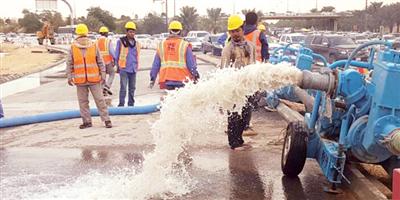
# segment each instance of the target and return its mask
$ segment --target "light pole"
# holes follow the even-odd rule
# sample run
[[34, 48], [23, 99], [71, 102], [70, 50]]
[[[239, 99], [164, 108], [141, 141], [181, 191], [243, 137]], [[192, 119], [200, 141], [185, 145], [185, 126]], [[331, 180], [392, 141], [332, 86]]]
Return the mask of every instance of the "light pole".
[[71, 28], [74, 24], [74, 15], [72, 7], [67, 0], [60, 0], [63, 1], [65, 3], [66, 3], [70, 10], [71, 14], [70, 13], [71, 18], [70, 16], [71, 20]]
[[[165, 0], [165, 16], [166, 27], [167, 33], [168, 31], [168, 0]], [[153, 3], [156, 1], [164, 1], [162, 0], [153, 0]], [[164, 3], [164, 2], [161, 2], [163, 3]]]
[[367, 11], [368, 7], [368, 0], [365, 0], [365, 20], [364, 27], [364, 31], [367, 31], [368, 25], [368, 21], [367, 23], [368, 17], [367, 15], [368, 15]]

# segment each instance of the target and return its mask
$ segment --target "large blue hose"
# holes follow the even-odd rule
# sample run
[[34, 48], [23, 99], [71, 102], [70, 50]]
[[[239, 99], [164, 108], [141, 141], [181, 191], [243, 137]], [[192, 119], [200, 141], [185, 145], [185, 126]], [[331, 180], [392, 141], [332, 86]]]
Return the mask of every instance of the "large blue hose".
[[[29, 116], [16, 117], [10, 118], [4, 118], [0, 119], [0, 128], [3, 128], [29, 124], [47, 122], [76, 118], [81, 117], [79, 110], [70, 110], [72, 111], [67, 111], [48, 113]], [[140, 106], [130, 107], [111, 107], [108, 109], [110, 115], [125, 115], [142, 114], [146, 114], [158, 111], [160, 104], [155, 104], [153, 105]], [[98, 109], [91, 109], [91, 116], [99, 116]]]

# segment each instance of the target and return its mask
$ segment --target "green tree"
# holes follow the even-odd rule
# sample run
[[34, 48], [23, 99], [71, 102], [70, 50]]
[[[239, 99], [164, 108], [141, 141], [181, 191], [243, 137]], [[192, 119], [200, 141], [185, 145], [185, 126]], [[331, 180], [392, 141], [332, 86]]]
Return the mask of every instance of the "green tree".
[[142, 23], [142, 27], [141, 29], [143, 33], [152, 34], [156, 34], [164, 32], [166, 26], [164, 18], [163, 18], [155, 13], [149, 13], [148, 15], [144, 17]]
[[255, 12], [257, 15], [259, 19], [264, 16], [264, 14], [261, 10], [257, 11], [255, 10], [257, 9], [244, 9], [240, 11], [242, 12], [241, 13], [244, 15], [245, 15], [250, 12]]
[[110, 31], [114, 31], [116, 28], [115, 19], [109, 11], [104, 10], [99, 7], [92, 7], [86, 10], [88, 11], [87, 18], [88, 22], [91, 22], [91, 25], [88, 24], [89, 28], [97, 31], [102, 25], [107, 26]]
[[319, 12], [318, 9], [314, 8], [309, 11], [312, 13], [318, 13]]
[[40, 19], [40, 17], [38, 14], [30, 12], [29, 10], [25, 9], [21, 12], [24, 14], [23, 18], [19, 19], [18, 18], [18, 23], [23, 29], [24, 27], [25, 32], [32, 33], [33, 33], [40, 30], [43, 24]]
[[185, 6], [180, 9], [181, 13], [176, 18], [183, 24], [184, 32], [192, 31], [197, 29], [197, 21], [199, 16], [195, 7]]
[[221, 18], [224, 13], [222, 13], [222, 9], [220, 8], [210, 8], [212, 9], [207, 9], [207, 20], [205, 21], [208, 21], [208, 29], [206, 29], [211, 31], [209, 32], [216, 33], [220, 31], [221, 31], [220, 24]]
[[322, 12], [334, 12], [335, 11], [335, 7], [331, 6], [326, 6], [322, 8], [321, 11]]
[[92, 16], [88, 16], [85, 20], [84, 23], [88, 26], [89, 30], [89, 31], [93, 32], [97, 32], [98, 31], [100, 27], [104, 25], [98, 18]]
[[64, 26], [65, 24], [65, 22], [62, 17], [61, 13], [57, 12], [48, 11], [44, 11], [44, 12], [40, 14], [40, 18], [41, 17], [43, 21], [44, 19], [50, 22], [50, 23], [54, 28], [56, 30], [59, 28], [57, 27]]

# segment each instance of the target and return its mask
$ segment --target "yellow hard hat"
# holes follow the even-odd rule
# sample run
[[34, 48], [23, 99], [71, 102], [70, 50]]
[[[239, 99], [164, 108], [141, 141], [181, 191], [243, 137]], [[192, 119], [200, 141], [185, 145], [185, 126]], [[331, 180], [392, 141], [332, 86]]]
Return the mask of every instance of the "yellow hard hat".
[[257, 26], [257, 29], [261, 31], [263, 31], [267, 30], [264, 25], [265, 24], [261, 24]]
[[102, 26], [99, 30], [99, 33], [108, 33], [109, 31], [109, 30], [106, 26]]
[[228, 31], [235, 30], [239, 28], [244, 24], [244, 20], [238, 15], [231, 15], [228, 19]]
[[181, 30], [183, 29], [182, 24], [178, 21], [174, 21], [176, 20], [172, 21], [169, 25], [168, 29], [171, 30]]
[[136, 30], [136, 24], [134, 22], [130, 21], [125, 24], [125, 29], [132, 29]]
[[78, 24], [76, 27], [75, 33], [78, 35], [87, 35], [89, 31], [87, 26], [84, 24]]

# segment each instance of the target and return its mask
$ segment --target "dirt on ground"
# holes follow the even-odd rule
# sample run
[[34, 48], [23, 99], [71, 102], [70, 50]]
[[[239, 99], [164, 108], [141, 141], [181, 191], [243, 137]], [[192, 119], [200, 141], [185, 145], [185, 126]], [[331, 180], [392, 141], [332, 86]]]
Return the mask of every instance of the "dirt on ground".
[[64, 54], [53, 53], [49, 53], [44, 46], [28, 47], [21, 47], [21, 45], [6, 43], [2, 43], [0, 46], [0, 53], [6, 53], [0, 57], [0, 83], [6, 82], [10, 80], [10, 76], [15, 77], [13, 79], [24, 75], [36, 72], [49, 68], [51, 65], [64, 58]]

